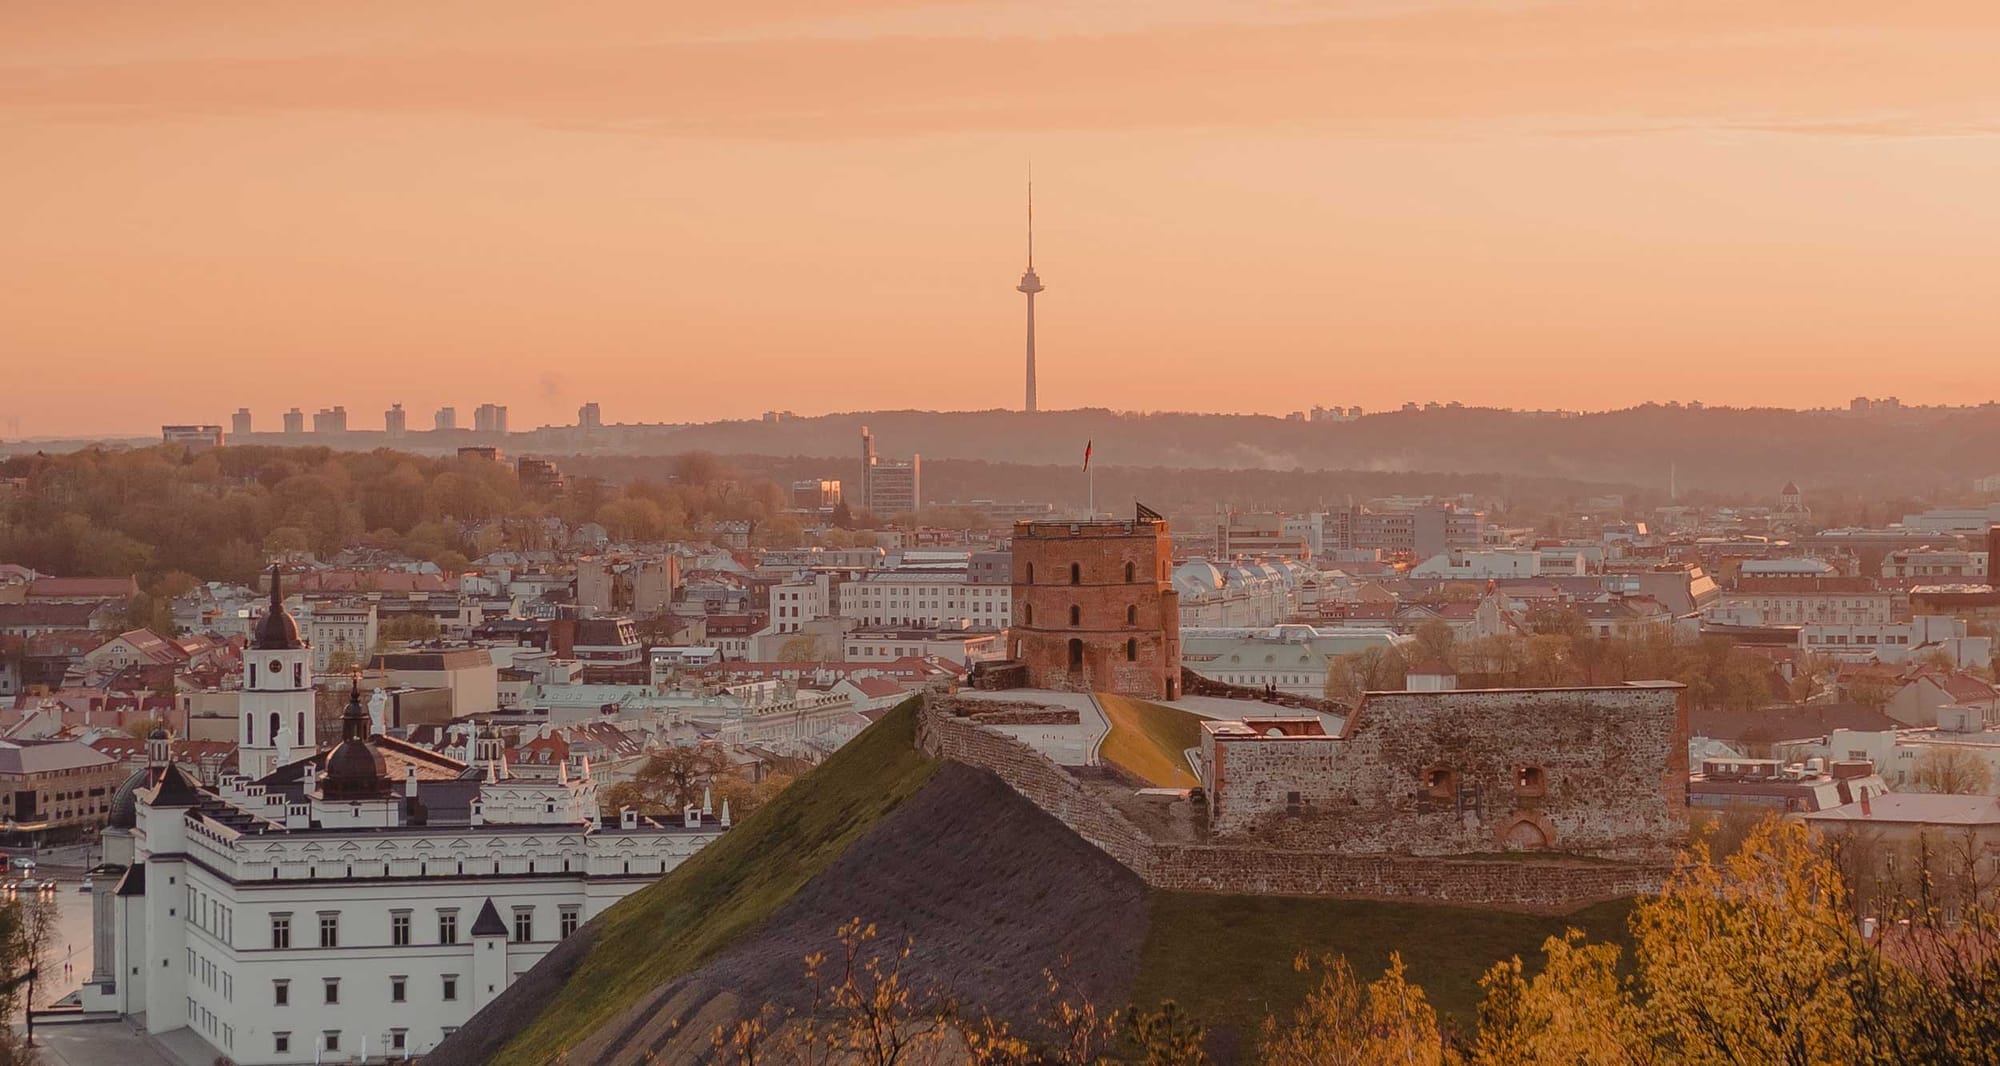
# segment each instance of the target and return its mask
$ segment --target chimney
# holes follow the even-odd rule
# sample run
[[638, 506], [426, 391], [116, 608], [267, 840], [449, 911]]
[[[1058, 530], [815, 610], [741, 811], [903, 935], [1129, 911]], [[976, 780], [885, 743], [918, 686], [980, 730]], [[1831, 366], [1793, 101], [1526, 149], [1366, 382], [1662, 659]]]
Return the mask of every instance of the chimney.
[[1863, 817], [1872, 817], [1872, 811], [1870, 801], [1869, 793], [1864, 789], [1861, 794], [1860, 804], [1861, 808], [1861, 813]]

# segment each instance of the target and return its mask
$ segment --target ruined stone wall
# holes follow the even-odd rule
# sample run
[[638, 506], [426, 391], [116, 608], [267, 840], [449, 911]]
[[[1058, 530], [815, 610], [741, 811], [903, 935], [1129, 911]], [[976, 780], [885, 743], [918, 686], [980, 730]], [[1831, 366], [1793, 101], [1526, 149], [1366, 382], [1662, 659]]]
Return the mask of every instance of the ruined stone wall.
[[1559, 912], [1594, 902], [1658, 891], [1666, 866], [1552, 858], [1548, 860], [1443, 858], [1412, 855], [1353, 855], [1329, 850], [1285, 847], [1262, 840], [1196, 845], [1160, 842], [1056, 764], [1023, 743], [958, 716], [948, 700], [928, 699], [919, 719], [918, 744], [927, 754], [987, 769], [1066, 826], [1159, 889], [1236, 893], [1392, 899]]
[[1220, 836], [1262, 840], [1290, 847], [1420, 855], [1454, 855], [1508, 849], [1542, 850], [1650, 861], [1668, 860], [1686, 836], [1685, 731], [1676, 688], [1618, 687], [1610, 688], [1380, 693], [1368, 695], [1340, 738], [1215, 737], [1210, 772], [1211, 829]]
[[1169, 584], [1171, 545], [1165, 522], [1018, 523], [1012, 544], [1013, 622], [1009, 629], [1009, 657], [1025, 664], [1030, 687], [1079, 692], [1100, 691], [1156, 699], [1178, 698], [1181, 676], [1178, 597]]

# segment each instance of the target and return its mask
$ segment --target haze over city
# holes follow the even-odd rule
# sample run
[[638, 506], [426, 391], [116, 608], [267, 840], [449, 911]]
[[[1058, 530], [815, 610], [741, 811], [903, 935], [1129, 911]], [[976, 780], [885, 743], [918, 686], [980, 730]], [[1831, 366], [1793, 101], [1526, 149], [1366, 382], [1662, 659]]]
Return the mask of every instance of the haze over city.
[[767, 410], [978, 409], [1020, 404], [1022, 184], [1036, 174], [1041, 406], [1280, 413], [1319, 402], [1383, 409], [1415, 398], [1530, 407], [1614, 408], [1649, 399], [1814, 407], [1892, 391], [1911, 404], [1987, 400], [2000, 319], [1989, 293], [2000, 232], [1994, 55], [2000, 16], [1990, 5], [1475, 3], [857, 3], [552, 8], [535, 4], [14, 4], [0, 11], [0, 195], [11, 208], [0, 272], [0, 354], [13, 374], [0, 411], [23, 435], [147, 433], [164, 421], [219, 421], [231, 410], [510, 402], [515, 426], [568, 422], [596, 381], [617, 382], [619, 420], [705, 421]]

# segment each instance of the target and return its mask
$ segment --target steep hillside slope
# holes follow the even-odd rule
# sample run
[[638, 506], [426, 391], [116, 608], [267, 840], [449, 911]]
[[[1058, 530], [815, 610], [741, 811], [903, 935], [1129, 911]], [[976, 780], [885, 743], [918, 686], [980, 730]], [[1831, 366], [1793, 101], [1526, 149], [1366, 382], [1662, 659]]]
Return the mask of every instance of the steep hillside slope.
[[838, 925], [856, 916], [879, 925], [882, 945], [913, 944], [906, 974], [916, 988], [945, 987], [962, 1002], [1031, 1030], [1045, 1006], [1043, 970], [1053, 969], [1105, 1010], [1175, 999], [1209, 1027], [1217, 1063], [1247, 1062], [1258, 1022], [1297, 1003], [1307, 986], [1291, 962], [1299, 951], [1342, 953], [1371, 976], [1397, 950], [1443, 1012], [1462, 1028], [1471, 1026], [1479, 973], [1506, 955], [1537, 956], [1541, 940], [1573, 924], [1600, 938], [1621, 939], [1625, 904], [1610, 904], [1559, 918], [1377, 902], [1157, 892], [984, 770], [923, 759], [913, 748], [914, 707], [906, 704], [689, 863], [590, 923], [466, 1025], [427, 1061], [448, 1066], [697, 1062], [706, 1058], [712, 1033], [768, 1004], [783, 1008], [804, 1005], [803, 956], [834, 949]]
[[444, 1066], [508, 1062], [539, 1063], [552, 1060], [562, 1049], [667, 980], [688, 973], [759, 924], [932, 776], [939, 764], [923, 757], [914, 747], [915, 699], [898, 707], [798, 783], [686, 863], [592, 921], [442, 1044], [429, 1061]]

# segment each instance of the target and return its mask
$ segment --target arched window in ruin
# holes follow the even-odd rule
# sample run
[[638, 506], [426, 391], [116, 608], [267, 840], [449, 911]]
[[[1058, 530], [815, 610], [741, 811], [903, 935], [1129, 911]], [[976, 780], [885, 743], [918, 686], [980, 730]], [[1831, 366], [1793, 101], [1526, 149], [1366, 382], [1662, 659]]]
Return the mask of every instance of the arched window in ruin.
[[1509, 850], [1544, 850], [1549, 848], [1552, 843], [1546, 830], [1534, 821], [1523, 817], [1510, 825], [1501, 837], [1502, 845]]
[[1126, 645], [1126, 657], [1128, 662], [1136, 662], [1138, 657], [1138, 647], [1136, 638], [1128, 638]]
[[1447, 767], [1434, 767], [1426, 772], [1424, 780], [1427, 793], [1430, 797], [1438, 799], [1453, 799], [1456, 795], [1456, 785], [1455, 774]]
[[1136, 605], [1128, 605], [1126, 616], [1126, 624], [1134, 627], [1137, 623], [1137, 609]]
[[1070, 584], [1075, 585], [1080, 584], [1081, 574], [1080, 563], [1072, 562], [1070, 565]]
[[1124, 565], [1124, 579], [1126, 583], [1134, 583], [1136, 576], [1136, 564], [1129, 561]]
[[1068, 666], [1070, 670], [1075, 671], [1081, 670], [1083, 666], [1083, 643], [1081, 639], [1073, 638], [1068, 641]]
[[1069, 624], [1074, 627], [1080, 626], [1081, 620], [1081, 615], [1080, 606], [1072, 604], [1069, 609]]
[[1525, 765], [1516, 769], [1516, 791], [1518, 796], [1540, 796], [1546, 793], [1546, 776], [1541, 766]]

